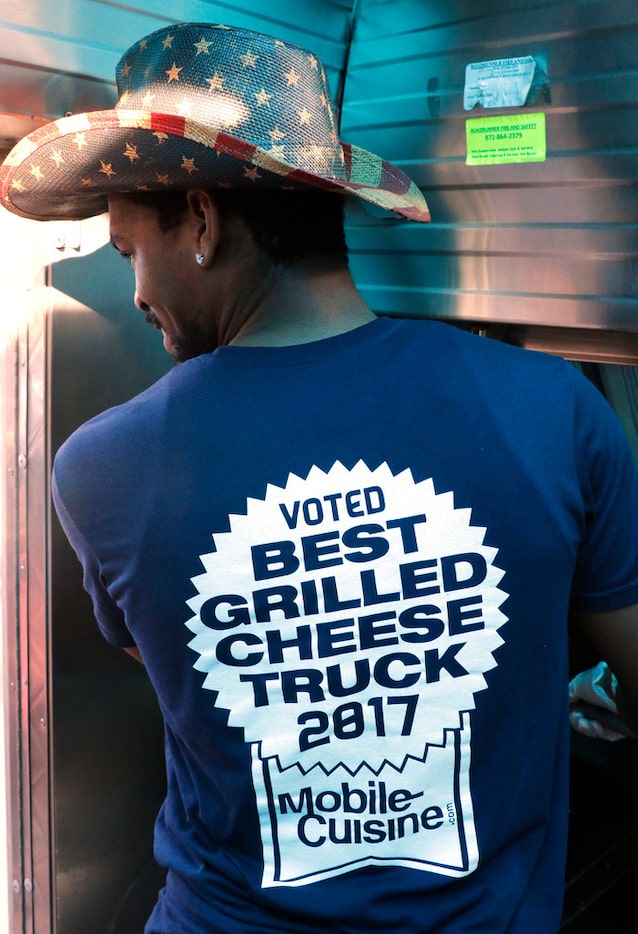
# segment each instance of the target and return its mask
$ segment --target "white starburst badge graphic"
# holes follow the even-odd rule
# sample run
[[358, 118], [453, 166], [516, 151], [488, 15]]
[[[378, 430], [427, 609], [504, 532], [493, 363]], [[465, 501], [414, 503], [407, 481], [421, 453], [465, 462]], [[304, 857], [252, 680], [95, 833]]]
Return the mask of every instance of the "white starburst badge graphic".
[[194, 667], [205, 674], [202, 687], [215, 693], [214, 704], [227, 710], [229, 726], [240, 728], [251, 747], [254, 783], [264, 852], [264, 885], [303, 885], [366, 865], [399, 865], [454, 876], [468, 874], [479, 862], [470, 786], [471, 716], [477, 694], [487, 688], [485, 673], [495, 666], [494, 652], [503, 641], [498, 629], [507, 621], [500, 608], [507, 595], [499, 586], [505, 573], [496, 566], [497, 549], [485, 543], [486, 529], [472, 524], [471, 509], [455, 507], [453, 492], [437, 492], [431, 479], [415, 483], [410, 470], [394, 475], [385, 464], [372, 471], [361, 461], [350, 470], [337, 461], [327, 473], [314, 466], [305, 479], [291, 474], [284, 487], [268, 486], [264, 498], [248, 500], [245, 514], [229, 517], [229, 531], [215, 535], [213, 551], [200, 557], [205, 571], [192, 580], [198, 593], [189, 601]]
[[395, 476], [385, 465], [372, 472], [360, 461], [352, 471], [337, 462], [327, 474], [314, 467], [306, 479], [291, 475], [284, 489], [269, 485], [264, 500], [249, 500], [246, 514], [230, 517], [230, 531], [215, 536], [215, 551], [200, 557], [206, 571], [192, 580], [199, 593], [188, 602], [194, 616], [186, 623], [195, 635], [189, 646], [199, 654], [194, 667], [206, 673], [204, 687], [218, 693], [217, 704], [228, 709], [230, 725], [243, 728], [246, 741], [261, 743], [261, 757], [277, 757], [283, 766], [299, 761], [306, 769], [319, 762], [327, 769], [345, 761], [353, 771], [363, 762], [377, 770], [385, 760], [400, 764], [407, 754], [422, 756], [424, 743], [442, 743], [444, 729], [458, 728], [460, 712], [474, 708], [474, 695], [485, 687], [484, 672], [494, 666], [493, 651], [503, 642], [497, 631], [506, 620], [499, 608], [506, 595], [497, 587], [504, 573], [493, 565], [497, 550], [484, 544], [485, 529], [471, 525], [470, 509], [455, 509], [452, 492], [437, 493], [431, 480], [415, 483], [409, 470]]

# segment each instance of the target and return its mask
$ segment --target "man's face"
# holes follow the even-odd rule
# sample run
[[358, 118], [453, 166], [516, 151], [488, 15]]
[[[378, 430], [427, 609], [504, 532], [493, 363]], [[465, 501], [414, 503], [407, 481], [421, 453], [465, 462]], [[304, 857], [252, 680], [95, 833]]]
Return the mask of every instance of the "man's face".
[[176, 363], [214, 350], [218, 343], [198, 287], [199, 283], [198, 271], [195, 261], [196, 245], [191, 235], [191, 229], [186, 218], [175, 228], [165, 231], [160, 228], [157, 214], [154, 208], [135, 202], [125, 195], [109, 196], [109, 210], [111, 242], [121, 255], [128, 258], [135, 274], [135, 304], [143, 311], [148, 322], [162, 331], [165, 348]]

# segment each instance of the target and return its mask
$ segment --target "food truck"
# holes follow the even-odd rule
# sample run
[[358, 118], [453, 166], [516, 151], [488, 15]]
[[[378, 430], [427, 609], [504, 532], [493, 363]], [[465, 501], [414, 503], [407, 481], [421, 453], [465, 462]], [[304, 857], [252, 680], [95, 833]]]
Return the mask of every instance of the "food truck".
[[[60, 116], [111, 107], [116, 101], [115, 66], [124, 50], [143, 35], [179, 21], [222, 23], [271, 33], [315, 51], [323, 62], [338, 110], [341, 137], [380, 154], [402, 167], [427, 195], [432, 224], [407, 224], [360, 206], [346, 217], [352, 277], [377, 315], [437, 319], [493, 339], [562, 356], [590, 378], [616, 409], [638, 459], [638, 5], [630, 0], [163, 0], [3, 0], [0, 10], [0, 147], [3, 157], [26, 133]], [[171, 366], [157, 333], [132, 312], [133, 277], [108, 244], [107, 218], [37, 223], [1, 211], [0, 216], [0, 378], [2, 563], [0, 567], [0, 749], [0, 931], [16, 934], [127, 934], [141, 930], [163, 879], [152, 855], [152, 826], [164, 793], [162, 721], [142, 666], [104, 643], [97, 630], [79, 566], [51, 510], [50, 469], [57, 447], [81, 422], [144, 389]], [[568, 867], [563, 930], [621, 932], [624, 917], [634, 915], [638, 870], [638, 744], [630, 739], [614, 744], [574, 736]]]

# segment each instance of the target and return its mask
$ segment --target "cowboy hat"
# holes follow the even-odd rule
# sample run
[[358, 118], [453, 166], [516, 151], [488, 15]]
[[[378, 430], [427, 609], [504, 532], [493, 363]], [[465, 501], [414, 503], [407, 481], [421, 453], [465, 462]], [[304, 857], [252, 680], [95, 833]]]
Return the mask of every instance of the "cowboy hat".
[[185, 23], [163, 28], [135, 43], [122, 57], [116, 70], [119, 99], [114, 109], [67, 116], [42, 126], [19, 141], [0, 166], [0, 196], [6, 209], [30, 219], [80, 219], [105, 212], [109, 193], [154, 190], [227, 187], [312, 187], [349, 194], [415, 221], [430, 221], [429, 211], [418, 186], [399, 169], [366, 150], [339, 141], [334, 109], [323, 67], [312, 53], [295, 45], [247, 29], [202, 23]]

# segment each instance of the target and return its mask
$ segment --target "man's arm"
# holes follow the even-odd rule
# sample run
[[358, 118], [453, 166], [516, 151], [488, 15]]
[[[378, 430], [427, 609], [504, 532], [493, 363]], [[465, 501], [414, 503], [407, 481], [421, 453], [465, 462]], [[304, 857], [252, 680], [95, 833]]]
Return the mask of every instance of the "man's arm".
[[617, 679], [616, 702], [621, 720], [625, 722], [634, 734], [638, 736], [638, 603], [618, 610], [595, 613], [581, 611], [573, 615], [573, 622], [600, 657], [606, 662]]

